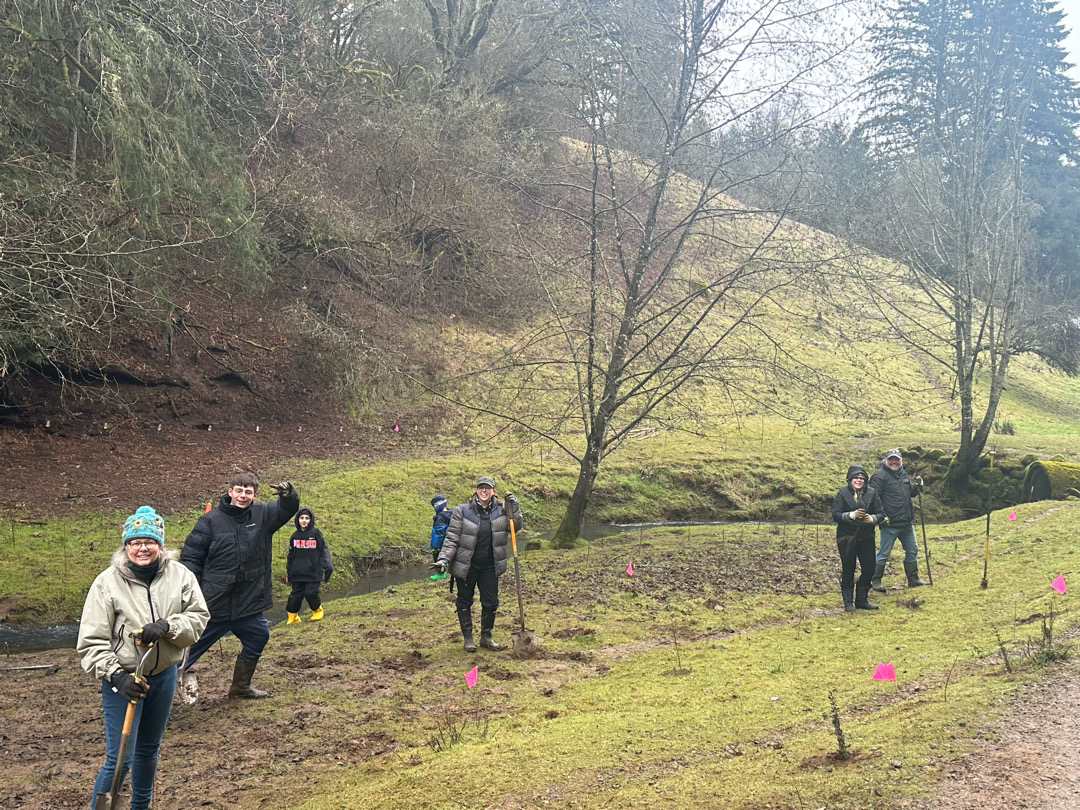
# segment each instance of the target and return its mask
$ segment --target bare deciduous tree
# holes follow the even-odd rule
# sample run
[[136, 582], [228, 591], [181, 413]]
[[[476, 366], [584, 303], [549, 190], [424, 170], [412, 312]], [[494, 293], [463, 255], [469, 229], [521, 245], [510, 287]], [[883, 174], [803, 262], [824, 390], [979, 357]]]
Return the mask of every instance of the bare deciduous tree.
[[[580, 139], [565, 146], [565, 163], [524, 187], [534, 197], [538, 220], [520, 227], [518, 246], [545, 288], [550, 316], [540, 320], [492, 366], [478, 371], [491, 395], [484, 402], [463, 403], [498, 415], [564, 449], [579, 465], [577, 484], [554, 541], [562, 545], [576, 540], [602, 461], [639, 428], [693, 412], [693, 385], [711, 380], [732, 386], [777, 369], [795, 376], [799, 370], [770, 337], [760, 318], [776, 290], [789, 286], [824, 260], [782, 216], [753, 212], [730, 197], [723, 153], [711, 147], [720, 132], [753, 109], [808, 81], [814, 70], [843, 52], [841, 37], [827, 47], [816, 41], [833, 5], [802, 0], [731, 3], [708, 0], [578, 5], [575, 62], [552, 74], [575, 113], [567, 129]], [[704, 184], [693, 183], [684, 176], [691, 167]]]
[[1055, 303], [1039, 275], [1032, 224], [1038, 213], [1025, 177], [1033, 156], [1055, 160], [1076, 153], [1078, 143], [1072, 129], [1080, 93], [1065, 73], [1057, 23], [1061, 13], [1023, 3], [959, 0], [936, 0], [904, 3], [900, 15], [878, 33], [881, 68], [874, 78], [881, 112], [871, 126], [893, 157], [894, 173], [882, 206], [883, 252], [899, 261], [889, 271], [876, 264], [868, 286], [893, 330], [906, 342], [944, 367], [954, 377], [960, 414], [959, 446], [947, 476], [952, 487], [961, 488], [975, 469], [994, 422], [1013, 356], [1033, 351], [1058, 368], [1075, 374], [1078, 369], [1077, 321], [1060, 299]]

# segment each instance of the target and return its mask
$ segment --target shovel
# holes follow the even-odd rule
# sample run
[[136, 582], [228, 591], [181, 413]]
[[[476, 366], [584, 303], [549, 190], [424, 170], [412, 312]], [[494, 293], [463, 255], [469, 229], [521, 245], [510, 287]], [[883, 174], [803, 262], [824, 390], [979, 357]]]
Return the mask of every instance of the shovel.
[[520, 629], [512, 633], [512, 643], [515, 654], [522, 656], [526, 656], [534, 652], [536, 648], [536, 642], [535, 633], [531, 630], [526, 629], [521, 588], [519, 564], [516, 541], [516, 533], [513, 517], [509, 521], [517, 597], [519, 612]]
[[178, 668], [179, 675], [176, 690], [174, 694], [174, 702], [193, 704], [197, 702], [198, 696], [198, 682], [195, 674], [187, 671], [190, 648], [186, 648]]
[[[129, 739], [137, 702], [131, 700], [126, 709], [114, 772], [109, 793], [97, 793], [92, 810], [120, 810], [121, 805], [116, 798], [120, 788]], [[136, 681], [142, 681], [142, 673], [143, 665], [153, 646], [151, 644], [139, 659], [134, 675]]]

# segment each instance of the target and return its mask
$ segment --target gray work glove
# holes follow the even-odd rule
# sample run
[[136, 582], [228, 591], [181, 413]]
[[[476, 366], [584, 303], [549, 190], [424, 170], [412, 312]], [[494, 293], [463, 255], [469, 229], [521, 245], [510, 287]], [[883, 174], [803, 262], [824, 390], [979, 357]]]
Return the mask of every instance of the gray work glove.
[[917, 487], [922, 487], [924, 484], [923, 477], [916, 475], [911, 479], [913, 484]]
[[437, 560], [429, 567], [431, 570], [435, 570], [438, 573], [446, 573], [448, 566], [446, 560]]

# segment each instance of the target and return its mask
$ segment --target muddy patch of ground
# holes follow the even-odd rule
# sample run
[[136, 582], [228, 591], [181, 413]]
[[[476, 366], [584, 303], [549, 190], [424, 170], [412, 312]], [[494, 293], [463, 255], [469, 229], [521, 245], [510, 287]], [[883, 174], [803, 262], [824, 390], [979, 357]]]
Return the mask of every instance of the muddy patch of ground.
[[982, 746], [956, 763], [952, 763], [934, 799], [912, 805], [924, 810], [1017, 810], [1076, 810], [1080, 805], [1080, 713], [1080, 660], [1071, 660], [1053, 671], [1048, 681], [1027, 686], [1022, 700], [997, 723]]

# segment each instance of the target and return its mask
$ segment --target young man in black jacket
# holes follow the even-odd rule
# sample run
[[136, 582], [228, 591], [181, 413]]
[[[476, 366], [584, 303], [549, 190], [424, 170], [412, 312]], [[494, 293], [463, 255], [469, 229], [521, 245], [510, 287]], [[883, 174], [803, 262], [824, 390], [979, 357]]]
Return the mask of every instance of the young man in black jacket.
[[199, 518], [181, 550], [180, 561], [195, 574], [207, 603], [211, 618], [202, 636], [190, 649], [187, 670], [218, 640], [231, 631], [243, 646], [235, 662], [233, 680], [229, 690], [229, 697], [265, 698], [268, 693], [251, 687], [251, 679], [269, 636], [269, 625], [263, 613], [272, 606], [271, 562], [273, 534], [293, 516], [299, 507], [299, 494], [290, 483], [284, 482], [274, 487], [277, 497], [263, 504], [257, 501], [259, 479], [253, 472], [235, 473], [217, 506]]

